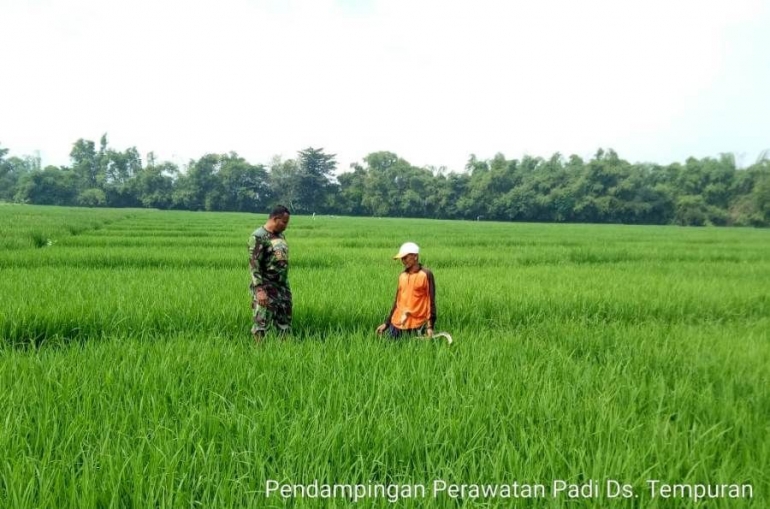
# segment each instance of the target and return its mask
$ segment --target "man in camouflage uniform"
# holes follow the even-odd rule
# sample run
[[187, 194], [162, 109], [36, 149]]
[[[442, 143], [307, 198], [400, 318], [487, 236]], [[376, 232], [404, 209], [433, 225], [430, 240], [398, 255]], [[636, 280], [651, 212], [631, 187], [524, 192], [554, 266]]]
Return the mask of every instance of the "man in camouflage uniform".
[[254, 231], [249, 239], [249, 248], [251, 279], [250, 288], [252, 296], [253, 322], [251, 332], [258, 343], [273, 326], [280, 333], [287, 333], [291, 331], [292, 308], [292, 296], [288, 278], [288, 246], [282, 232], [287, 228], [291, 214], [284, 205], [278, 205], [271, 212], [265, 225]]

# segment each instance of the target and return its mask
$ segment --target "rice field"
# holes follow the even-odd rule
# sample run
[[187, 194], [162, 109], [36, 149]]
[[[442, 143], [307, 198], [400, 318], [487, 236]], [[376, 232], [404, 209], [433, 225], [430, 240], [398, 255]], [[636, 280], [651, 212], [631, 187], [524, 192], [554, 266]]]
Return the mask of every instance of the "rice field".
[[[288, 339], [268, 338], [261, 346], [251, 343], [246, 241], [266, 215], [115, 209], [87, 209], [1, 205], [0, 222], [0, 508], [350, 507], [739, 508], [770, 506], [770, 230], [591, 225], [567, 225], [293, 216], [287, 232], [294, 299], [294, 334]], [[390, 258], [407, 239], [421, 245], [423, 263], [435, 272], [439, 330], [450, 331], [455, 344], [417, 340], [389, 342], [373, 334], [390, 308], [400, 265]]]

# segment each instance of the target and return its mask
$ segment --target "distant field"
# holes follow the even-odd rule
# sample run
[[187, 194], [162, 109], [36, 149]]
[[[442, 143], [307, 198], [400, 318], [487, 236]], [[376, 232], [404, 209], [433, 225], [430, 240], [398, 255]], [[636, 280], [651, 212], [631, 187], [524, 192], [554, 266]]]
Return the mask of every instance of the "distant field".
[[[251, 343], [246, 241], [267, 216], [243, 214], [80, 209], [4, 205], [0, 215], [0, 507], [346, 507], [353, 504], [344, 491], [331, 498], [265, 496], [268, 483], [380, 486], [386, 491], [359, 496], [356, 507], [660, 507], [737, 508], [770, 506], [770, 230], [531, 224], [294, 216], [288, 230], [296, 333], [286, 342], [274, 338], [257, 347]], [[407, 239], [418, 243], [437, 280], [438, 329], [452, 332], [455, 345], [415, 340], [393, 344], [372, 334], [391, 306], [400, 265], [390, 258]], [[475, 496], [467, 485], [461, 499], [431, 490], [440, 484], [545, 485], [545, 496], [534, 500]], [[652, 492], [648, 480], [685, 485], [751, 485], [754, 497], [703, 499]], [[599, 487], [570, 499], [568, 490], [552, 493], [558, 481]], [[630, 498], [610, 498], [607, 482], [630, 485]]]

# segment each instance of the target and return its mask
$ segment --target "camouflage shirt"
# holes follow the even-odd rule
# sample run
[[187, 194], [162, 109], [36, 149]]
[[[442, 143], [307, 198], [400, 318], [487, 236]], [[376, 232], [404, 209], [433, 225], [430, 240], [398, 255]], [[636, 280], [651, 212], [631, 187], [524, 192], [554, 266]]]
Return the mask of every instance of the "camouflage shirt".
[[251, 289], [253, 293], [262, 288], [269, 294], [280, 292], [290, 291], [288, 276], [288, 246], [283, 234], [278, 234], [267, 231], [264, 227], [260, 227], [252, 233], [249, 239], [249, 249], [251, 277]]

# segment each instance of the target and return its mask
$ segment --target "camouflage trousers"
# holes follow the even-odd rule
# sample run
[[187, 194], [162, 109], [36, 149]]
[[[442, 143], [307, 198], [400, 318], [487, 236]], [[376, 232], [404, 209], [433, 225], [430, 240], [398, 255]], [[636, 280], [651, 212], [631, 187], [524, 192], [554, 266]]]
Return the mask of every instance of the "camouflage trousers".
[[292, 295], [290, 290], [286, 289], [279, 290], [271, 288], [267, 289], [268, 303], [266, 307], [258, 305], [255, 292], [252, 292], [252, 308], [253, 324], [251, 330], [252, 334], [262, 333], [263, 334], [273, 328], [280, 333], [287, 333], [291, 332], [292, 311]]

